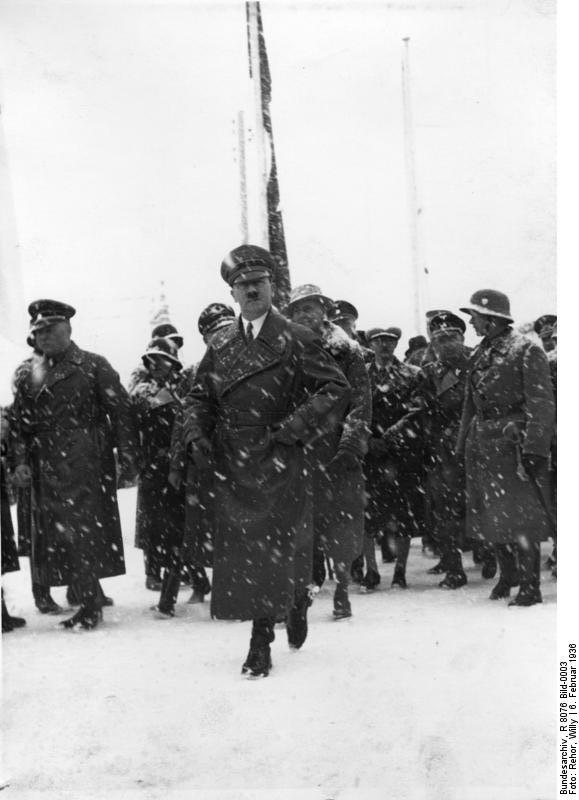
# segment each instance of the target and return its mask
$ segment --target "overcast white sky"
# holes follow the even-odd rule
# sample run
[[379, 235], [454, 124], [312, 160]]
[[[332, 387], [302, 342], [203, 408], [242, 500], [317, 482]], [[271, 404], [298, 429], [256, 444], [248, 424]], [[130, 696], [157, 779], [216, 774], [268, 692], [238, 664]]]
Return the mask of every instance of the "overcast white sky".
[[[401, 66], [403, 36], [409, 36], [423, 256], [429, 269], [427, 306], [458, 309], [476, 288], [497, 288], [509, 294], [517, 322], [555, 311], [555, 5], [553, 0], [419, 0], [387, 3], [261, 3], [273, 84], [273, 120], [292, 283], [315, 282], [331, 297], [351, 299], [360, 309], [360, 327], [399, 324], [404, 342], [413, 334], [411, 254], [404, 159]], [[228, 301], [228, 289], [219, 276], [220, 258], [241, 240], [233, 119], [247, 98], [247, 66], [244, 3], [35, 1], [1, 0], [0, 5], [0, 83], [5, 146], [8, 159], [25, 303], [44, 295], [68, 301], [78, 308], [73, 332], [79, 345], [105, 354], [125, 378], [148, 341], [151, 301], [163, 278], [173, 320], [185, 335], [184, 361], [193, 361], [203, 352], [196, 325], [199, 312], [209, 301]]]

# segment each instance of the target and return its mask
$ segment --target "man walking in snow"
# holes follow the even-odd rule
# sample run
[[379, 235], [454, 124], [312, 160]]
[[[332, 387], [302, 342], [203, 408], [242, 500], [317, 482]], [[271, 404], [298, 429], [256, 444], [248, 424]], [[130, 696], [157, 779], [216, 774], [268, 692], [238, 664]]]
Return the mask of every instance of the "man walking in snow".
[[496, 290], [479, 290], [472, 295], [469, 305], [460, 309], [471, 316], [471, 323], [481, 342], [472, 355], [466, 386], [465, 401], [456, 450], [465, 452], [467, 495], [467, 529], [473, 537], [483, 538], [495, 546], [501, 576], [489, 597], [495, 600], [509, 597], [511, 588], [520, 585], [519, 593], [508, 605], [529, 606], [542, 602], [540, 587], [540, 542], [552, 534], [553, 515], [550, 506], [549, 457], [554, 424], [555, 408], [548, 361], [544, 350], [530, 338], [513, 331], [509, 298]]
[[236, 323], [215, 334], [200, 364], [184, 424], [185, 439], [195, 464], [202, 469], [210, 457], [215, 463], [215, 545], [211, 615], [219, 619], [253, 620], [249, 653], [241, 671], [248, 677], [266, 677], [271, 669], [270, 649], [276, 620], [287, 617], [289, 646], [303, 643], [307, 629], [308, 588], [312, 575], [312, 518], [310, 478], [305, 467], [303, 445], [339, 422], [349, 396], [349, 384], [332, 358], [321, 350], [310, 331], [289, 321], [272, 308], [272, 281], [276, 265], [267, 249], [244, 244], [230, 252], [221, 265], [221, 273], [242, 313]]
[[135, 471], [136, 441], [128, 396], [117, 374], [103, 357], [80, 349], [71, 339], [70, 319], [76, 312], [72, 306], [58, 301], [42, 299], [30, 304], [31, 330], [35, 333], [37, 350], [43, 355], [38, 369], [24, 374], [16, 389], [13, 411], [15, 423], [15, 480], [22, 486], [31, 482], [35, 498], [32, 550], [33, 562], [41, 573], [43, 586], [70, 585], [80, 602], [80, 608], [74, 616], [61, 624], [66, 628], [95, 628], [102, 619], [102, 606], [108, 603], [99, 590], [98, 579], [125, 573], [122, 538], [116, 496], [116, 471], [112, 447], [116, 447], [122, 467], [131, 474]]

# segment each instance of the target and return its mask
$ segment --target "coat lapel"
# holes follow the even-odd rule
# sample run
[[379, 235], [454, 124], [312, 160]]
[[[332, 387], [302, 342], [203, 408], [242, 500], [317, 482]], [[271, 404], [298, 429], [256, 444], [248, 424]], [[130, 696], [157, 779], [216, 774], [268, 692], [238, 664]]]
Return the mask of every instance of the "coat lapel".
[[76, 345], [72, 342], [64, 358], [53, 366], [48, 368], [44, 381], [39, 393], [45, 389], [49, 389], [55, 384], [63, 380], [76, 371], [78, 367], [82, 362], [82, 353]]
[[225, 342], [217, 352], [218, 366], [218, 372], [224, 376], [220, 394], [228, 392], [239, 383], [251, 376], [264, 371], [280, 361], [287, 345], [287, 341], [284, 332], [286, 326], [284, 318], [276, 312], [270, 311], [259, 334], [252, 343], [247, 344], [243, 335], [240, 324], [230, 326]]

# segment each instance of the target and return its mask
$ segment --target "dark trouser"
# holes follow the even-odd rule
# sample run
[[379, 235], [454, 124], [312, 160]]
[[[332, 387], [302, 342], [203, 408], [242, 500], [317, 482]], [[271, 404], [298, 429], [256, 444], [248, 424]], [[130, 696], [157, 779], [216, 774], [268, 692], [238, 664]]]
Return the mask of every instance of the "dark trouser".
[[71, 582], [71, 588], [75, 596], [79, 601], [82, 607], [92, 610], [102, 608], [104, 595], [98, 579], [93, 577], [85, 577]]
[[160, 611], [168, 613], [173, 611], [176, 603], [179, 591], [181, 579], [181, 564], [179, 563], [164, 569], [162, 581], [162, 585], [158, 607]]
[[157, 580], [161, 580], [161, 573], [163, 565], [163, 559], [157, 548], [154, 546], [147, 545], [143, 552], [146, 576]]
[[204, 594], [208, 594], [211, 590], [211, 586], [205, 567], [199, 563], [188, 565], [187, 569], [191, 578], [192, 587], [194, 591]]
[[275, 637], [274, 627], [275, 625], [275, 617], [264, 617], [253, 620], [250, 646], [254, 647], [268, 645], [274, 641]]
[[397, 534], [394, 537], [394, 547], [396, 558], [396, 562], [395, 569], [404, 572], [406, 568], [411, 541], [411, 537]]
[[440, 527], [440, 536], [441, 558], [445, 571], [449, 574], [454, 575], [461, 574], [464, 572], [460, 547], [463, 528], [463, 520], [458, 520], [450, 519], [446, 525]]
[[326, 564], [324, 551], [318, 542], [314, 543], [313, 558], [313, 581], [317, 586], [321, 587], [326, 579]]
[[500, 579], [509, 587], [517, 586], [519, 583], [519, 572], [517, 558], [517, 550], [515, 544], [495, 544], [495, 550], [500, 572]]

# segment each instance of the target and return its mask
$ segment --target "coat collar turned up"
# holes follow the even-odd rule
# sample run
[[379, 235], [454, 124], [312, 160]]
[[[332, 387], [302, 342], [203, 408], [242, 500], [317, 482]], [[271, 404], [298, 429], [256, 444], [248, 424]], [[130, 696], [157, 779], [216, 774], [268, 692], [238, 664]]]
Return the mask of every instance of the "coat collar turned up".
[[280, 361], [286, 349], [288, 340], [288, 322], [282, 315], [272, 309], [268, 314], [258, 335], [254, 341], [248, 344], [239, 324], [231, 325], [224, 332], [220, 340], [216, 345], [216, 354], [223, 367], [222, 373], [226, 376], [221, 388], [222, 394], [228, 391], [240, 382], [269, 368]]

